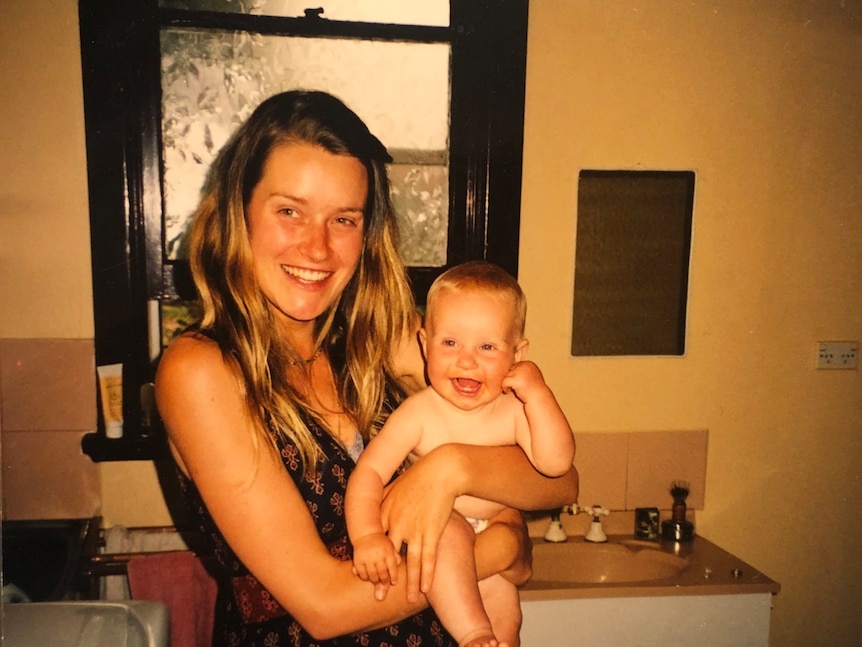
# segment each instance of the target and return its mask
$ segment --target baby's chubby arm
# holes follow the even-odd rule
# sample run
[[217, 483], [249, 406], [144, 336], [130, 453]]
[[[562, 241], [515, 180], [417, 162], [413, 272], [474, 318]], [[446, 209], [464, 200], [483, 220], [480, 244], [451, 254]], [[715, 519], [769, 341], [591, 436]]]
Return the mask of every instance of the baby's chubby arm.
[[[401, 464], [418, 443], [421, 433], [421, 425], [415, 421], [422, 419], [410, 415], [411, 406], [409, 397], [389, 418], [384, 426], [361, 455], [349, 480], [345, 500], [345, 510], [348, 532], [354, 548], [354, 570], [361, 579], [378, 584], [397, 584], [397, 566], [401, 560], [399, 553], [386, 534], [381, 519], [380, 508], [384, 493], [384, 487]], [[377, 588], [378, 596], [385, 595], [385, 590]]]
[[556, 477], [565, 474], [572, 466], [575, 450], [574, 436], [569, 424], [554, 395], [536, 364], [530, 361], [522, 361], [515, 364], [503, 381], [503, 390], [513, 392], [523, 405], [524, 418], [517, 417], [516, 434], [516, 441], [527, 454], [537, 470], [547, 476]]

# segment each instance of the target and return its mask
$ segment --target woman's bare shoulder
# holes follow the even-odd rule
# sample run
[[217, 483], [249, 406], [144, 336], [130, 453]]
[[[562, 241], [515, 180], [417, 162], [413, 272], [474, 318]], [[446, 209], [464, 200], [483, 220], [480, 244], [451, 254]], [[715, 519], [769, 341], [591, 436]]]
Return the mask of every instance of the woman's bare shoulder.
[[214, 373], [229, 371], [227, 363], [217, 343], [208, 337], [196, 332], [187, 332], [173, 340], [164, 352], [160, 361], [156, 379], [156, 386], [158, 390], [160, 382], [191, 379], [198, 380], [205, 379]]
[[218, 344], [211, 338], [199, 332], [193, 331], [188, 331], [178, 336], [169, 344], [164, 353], [162, 360], [163, 362], [173, 357], [189, 355], [195, 356], [201, 358], [213, 353], [221, 354]]
[[215, 341], [197, 333], [186, 333], [173, 341], [165, 351], [160, 361], [155, 382], [157, 401], [163, 416], [173, 407], [205, 406], [209, 402], [214, 406], [226, 404], [222, 398], [229, 397], [232, 392], [238, 393], [238, 386], [231, 369]]
[[251, 437], [247, 430], [249, 422], [240, 385], [215, 341], [196, 333], [186, 333], [173, 341], [163, 355], [156, 377], [156, 396], [158, 408], [168, 434], [168, 439], [172, 450], [182, 466], [198, 472], [205, 463], [223, 459], [222, 465], [243, 464], [252, 453]]

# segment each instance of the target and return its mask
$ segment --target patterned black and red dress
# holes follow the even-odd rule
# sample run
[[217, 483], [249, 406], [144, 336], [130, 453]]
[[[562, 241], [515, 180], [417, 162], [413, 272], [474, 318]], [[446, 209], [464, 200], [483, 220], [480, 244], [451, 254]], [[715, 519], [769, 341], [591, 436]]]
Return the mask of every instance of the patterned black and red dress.
[[[430, 608], [403, 621], [385, 628], [352, 634], [321, 642], [310, 636], [243, 565], [232, 550], [215, 524], [194, 484], [177, 467], [176, 472], [190, 517], [189, 523], [201, 533], [202, 553], [214, 555], [219, 586], [213, 642], [213, 647], [322, 647], [351, 646], [374, 647], [455, 647], [456, 643]], [[285, 440], [278, 441], [282, 461], [302, 494], [313, 517], [322, 540], [328, 547], [331, 554], [342, 560], [352, 559], [352, 548], [348, 540], [344, 510], [344, 503], [347, 481], [355, 465], [354, 461], [336, 440], [309, 419], [308, 424], [324, 454], [311, 476], [305, 477], [296, 446]]]

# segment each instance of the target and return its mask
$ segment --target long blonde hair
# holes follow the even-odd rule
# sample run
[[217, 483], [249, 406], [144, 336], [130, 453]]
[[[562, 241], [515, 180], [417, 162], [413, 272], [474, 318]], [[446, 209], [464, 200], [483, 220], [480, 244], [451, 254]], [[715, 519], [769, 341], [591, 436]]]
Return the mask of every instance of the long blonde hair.
[[288, 366], [297, 359], [296, 353], [279, 333], [273, 313], [258, 285], [253, 270], [245, 209], [271, 151], [283, 143], [300, 142], [319, 146], [333, 154], [354, 156], [366, 167], [368, 183], [363, 251], [356, 271], [337, 302], [316, 321], [316, 340], [330, 358], [341, 403], [365, 437], [381, 423], [387, 391], [403, 397], [390, 353], [411, 325], [414, 303], [406, 271], [398, 251], [399, 236], [385, 165], [391, 159], [383, 145], [356, 115], [337, 98], [322, 92], [292, 91], [272, 96], [260, 105], [226, 145], [212, 167], [190, 234], [190, 257], [192, 273], [202, 305], [201, 329], [214, 338], [233, 370], [244, 395], [250, 417], [255, 423], [255, 441], [274, 443], [278, 433], [296, 444], [307, 472], [323, 454], [303, 419], [305, 415], [326, 426], [288, 378]]

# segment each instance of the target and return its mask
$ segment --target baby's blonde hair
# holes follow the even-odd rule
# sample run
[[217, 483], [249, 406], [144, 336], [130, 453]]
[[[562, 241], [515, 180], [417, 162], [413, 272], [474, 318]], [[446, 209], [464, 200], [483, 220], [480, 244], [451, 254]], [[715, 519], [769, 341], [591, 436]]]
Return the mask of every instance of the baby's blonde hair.
[[428, 292], [426, 306], [426, 320], [433, 314], [434, 302], [440, 293], [448, 291], [459, 293], [480, 292], [511, 301], [513, 307], [512, 316], [512, 329], [516, 340], [521, 340], [524, 336], [527, 306], [526, 296], [515, 278], [500, 267], [487, 261], [468, 261], [448, 269], [433, 282]]

